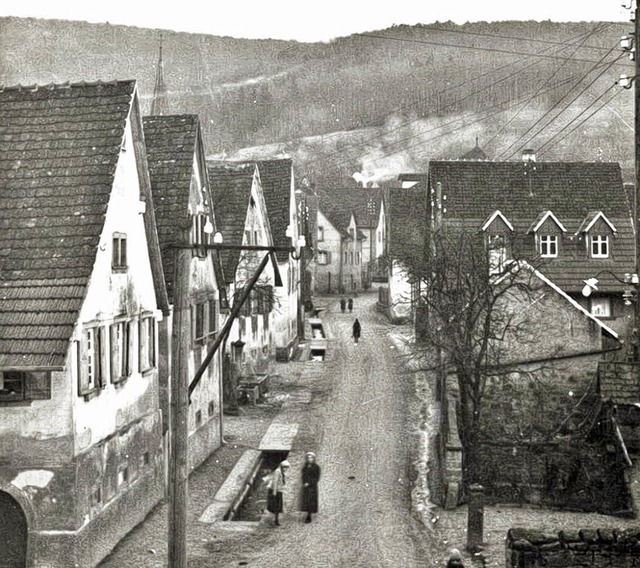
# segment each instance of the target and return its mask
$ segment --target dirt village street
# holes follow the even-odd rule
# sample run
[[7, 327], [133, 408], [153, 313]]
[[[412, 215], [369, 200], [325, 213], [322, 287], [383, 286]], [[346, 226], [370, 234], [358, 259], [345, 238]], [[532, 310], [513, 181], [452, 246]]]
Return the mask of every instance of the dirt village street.
[[[427, 567], [443, 561], [447, 549], [435, 550], [433, 536], [410, 512], [411, 460], [407, 405], [411, 395], [409, 382], [403, 379], [400, 358], [389, 335], [392, 327], [375, 309], [375, 294], [364, 294], [356, 298], [354, 312], [342, 314], [336, 298], [321, 298], [316, 307], [324, 307], [321, 317], [329, 338], [327, 359], [323, 362], [303, 361], [278, 365], [279, 381], [273, 382], [271, 399], [286, 401], [276, 411], [267, 404], [251, 408], [239, 417], [228, 417], [225, 435], [227, 443], [190, 477], [189, 546], [189, 567], [263, 566], [268, 567]], [[265, 517], [257, 528], [248, 529], [245, 523], [229, 522], [211, 526], [197, 521], [202, 511], [213, 500], [215, 492], [243, 449], [256, 447], [274, 415], [281, 421], [299, 422], [299, 430], [289, 457], [293, 466], [287, 491], [296, 493], [285, 513], [282, 527], [274, 527], [271, 518]], [[145, 522], [124, 539], [101, 565], [105, 568], [166, 566], [166, 508], [164, 504], [155, 509]], [[320, 512], [311, 524], [303, 524], [304, 516], [298, 509], [299, 467], [306, 449], [316, 450], [322, 470], [320, 485]], [[362, 322], [362, 337], [359, 344], [352, 343], [351, 328], [356, 316]]]

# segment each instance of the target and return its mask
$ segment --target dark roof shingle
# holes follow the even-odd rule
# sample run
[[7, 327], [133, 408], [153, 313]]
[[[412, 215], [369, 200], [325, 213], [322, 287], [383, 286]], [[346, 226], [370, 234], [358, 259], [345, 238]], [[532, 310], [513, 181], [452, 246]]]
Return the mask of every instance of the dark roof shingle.
[[[526, 235], [532, 224], [543, 211], [551, 211], [567, 230], [559, 257], [547, 260], [540, 270], [564, 290], [572, 292], [581, 290], [585, 279], [604, 269], [622, 273], [635, 271], [635, 245], [630, 204], [624, 189], [619, 164], [595, 162], [510, 162], [433, 161], [429, 163], [428, 186], [433, 188], [440, 182], [446, 202], [445, 222], [449, 219], [469, 227], [478, 227], [497, 209], [507, 218], [519, 235]], [[611, 257], [603, 259], [589, 258], [586, 253], [586, 245], [577, 234], [583, 222], [596, 211], [602, 211], [618, 230], [613, 239]], [[620, 290], [620, 285], [606, 275], [602, 275], [600, 289], [604, 291]], [[421, 186], [426, 191], [424, 182]]]
[[92, 270], [108, 204], [127, 119], [135, 91], [135, 81], [118, 81], [106, 83], [61, 85], [32, 88], [9, 88], [0, 90], [0, 367], [49, 366], [57, 367], [64, 365], [69, 339], [84, 298], [85, 289]]
[[[255, 163], [237, 163], [208, 161], [207, 166], [215, 214], [219, 230], [228, 244], [241, 245], [243, 239], [248, 207], [250, 203], [252, 186], [256, 167]], [[233, 282], [241, 255], [240, 251], [227, 251], [220, 252], [224, 276], [227, 282]]]

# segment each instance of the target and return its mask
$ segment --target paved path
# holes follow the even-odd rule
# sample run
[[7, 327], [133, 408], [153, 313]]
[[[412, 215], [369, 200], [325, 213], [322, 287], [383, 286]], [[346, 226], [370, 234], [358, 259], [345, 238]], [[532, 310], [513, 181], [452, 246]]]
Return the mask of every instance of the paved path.
[[[399, 373], [395, 353], [387, 336], [389, 328], [374, 311], [374, 295], [357, 297], [355, 314], [341, 314], [333, 301], [322, 315], [323, 322], [329, 333], [330, 360], [316, 365], [325, 365], [326, 379], [333, 381], [332, 393], [326, 404], [324, 427], [318, 452], [318, 460], [322, 468], [320, 513], [310, 525], [302, 523], [302, 513], [291, 512], [285, 517], [284, 527], [272, 529], [279, 532], [278, 538], [248, 565], [271, 567], [327, 567], [394, 568], [432, 566], [429, 556], [420, 543], [426, 536], [409, 512], [410, 483], [407, 477], [409, 459], [408, 426], [405, 422], [408, 384]], [[360, 318], [363, 330], [361, 342], [356, 346], [351, 339], [351, 326], [356, 316]]]

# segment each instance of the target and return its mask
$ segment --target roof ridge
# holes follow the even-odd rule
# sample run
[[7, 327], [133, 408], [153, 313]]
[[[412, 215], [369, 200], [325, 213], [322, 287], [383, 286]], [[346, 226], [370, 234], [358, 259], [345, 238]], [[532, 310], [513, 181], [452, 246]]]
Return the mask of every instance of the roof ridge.
[[129, 79], [125, 80], [107, 80], [85, 81], [55, 83], [41, 84], [36, 83], [29, 85], [16, 84], [12, 85], [0, 85], [0, 92], [11, 91], [31, 91], [35, 92], [41, 90], [59, 90], [80, 87], [85, 87], [122, 84], [131, 83], [135, 83], [136, 79]]

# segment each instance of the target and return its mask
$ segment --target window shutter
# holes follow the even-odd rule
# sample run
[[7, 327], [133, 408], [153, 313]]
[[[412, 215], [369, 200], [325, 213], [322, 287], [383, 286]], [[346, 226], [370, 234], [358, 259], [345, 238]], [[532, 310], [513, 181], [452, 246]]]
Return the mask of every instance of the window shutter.
[[125, 351], [125, 359], [124, 363], [125, 375], [127, 377], [131, 375], [133, 370], [133, 354], [135, 347], [135, 335], [133, 332], [132, 326], [130, 321], [127, 321], [124, 325], [124, 331], [125, 335], [123, 343]]
[[119, 353], [120, 347], [117, 336], [117, 324], [112, 324], [110, 327], [110, 335], [111, 357], [111, 379], [112, 383], [117, 383], [119, 379]]
[[149, 362], [150, 366], [155, 368], [157, 366], [156, 355], [156, 321], [153, 317], [149, 319], [150, 323], [150, 337], [148, 338], [149, 344]]
[[103, 387], [107, 382], [103, 372], [104, 366], [103, 358], [104, 354], [104, 335], [103, 326], [100, 326], [95, 329], [94, 336], [95, 343], [94, 350], [94, 361], [96, 377], [96, 386]]
[[127, 240], [126, 236], [122, 236], [120, 239], [120, 254], [121, 266], [125, 267], [128, 266], [127, 259]]
[[82, 396], [89, 393], [91, 390], [88, 383], [88, 364], [87, 341], [87, 331], [85, 330], [82, 334], [82, 341], [76, 341], [76, 356], [78, 364], [78, 369], [77, 373], [78, 377], [78, 394]]
[[144, 369], [143, 360], [144, 362], [144, 352], [146, 332], [146, 318], [140, 318], [138, 325], [138, 372], [142, 373]]

